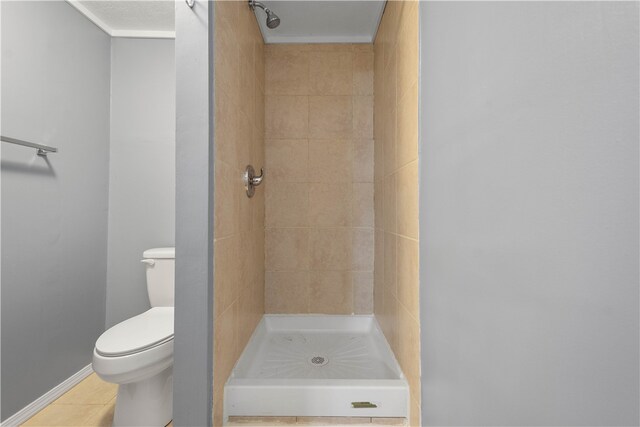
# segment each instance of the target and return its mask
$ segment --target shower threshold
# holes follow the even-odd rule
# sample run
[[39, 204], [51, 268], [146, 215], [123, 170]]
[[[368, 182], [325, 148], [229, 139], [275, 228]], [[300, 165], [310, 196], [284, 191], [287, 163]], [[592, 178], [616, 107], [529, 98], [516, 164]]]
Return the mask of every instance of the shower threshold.
[[374, 316], [364, 315], [347, 316], [325, 315], [265, 315], [257, 327], [226, 383], [224, 400], [225, 418], [239, 416], [288, 416], [381, 417], [408, 418], [409, 404], [409, 386]]

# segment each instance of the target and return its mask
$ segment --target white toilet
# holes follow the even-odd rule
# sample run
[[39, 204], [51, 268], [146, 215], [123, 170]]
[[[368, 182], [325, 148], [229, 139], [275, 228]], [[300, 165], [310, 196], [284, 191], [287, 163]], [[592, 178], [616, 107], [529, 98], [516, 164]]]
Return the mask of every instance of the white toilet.
[[93, 355], [93, 370], [105, 381], [119, 384], [113, 426], [166, 426], [172, 419], [172, 380], [174, 321], [174, 292], [175, 248], [156, 248], [144, 251], [142, 263], [146, 266], [147, 287], [151, 309], [139, 315], [126, 320], [112, 327], [101, 335], [96, 342]]

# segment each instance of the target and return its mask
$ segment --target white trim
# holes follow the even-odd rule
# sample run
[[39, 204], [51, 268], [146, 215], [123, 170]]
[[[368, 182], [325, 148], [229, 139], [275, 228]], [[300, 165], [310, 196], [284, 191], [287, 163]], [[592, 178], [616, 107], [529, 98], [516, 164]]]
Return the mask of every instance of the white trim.
[[107, 34], [107, 35], [112, 36], [112, 31], [110, 27], [103, 21], [94, 14], [77, 0], [66, 0], [67, 2], [97, 26]]
[[335, 43], [352, 43], [356, 44], [361, 43], [372, 43], [372, 36], [295, 36], [279, 36], [275, 35], [264, 38], [265, 44], [289, 44], [326, 43], [330, 44]]
[[147, 38], [170, 39], [175, 39], [175, 31], [164, 31], [142, 30], [125, 30], [113, 29], [97, 16], [83, 5], [77, 0], [65, 0], [73, 7], [107, 34], [111, 37], [134, 38]]
[[72, 388], [88, 376], [93, 372], [92, 365], [89, 364], [73, 375], [38, 398], [10, 417], [0, 424], [0, 427], [9, 427], [18, 426], [22, 424]]
[[128, 38], [143, 38], [166, 39], [175, 39], [175, 31], [162, 31], [140, 30], [111, 30], [111, 37]]

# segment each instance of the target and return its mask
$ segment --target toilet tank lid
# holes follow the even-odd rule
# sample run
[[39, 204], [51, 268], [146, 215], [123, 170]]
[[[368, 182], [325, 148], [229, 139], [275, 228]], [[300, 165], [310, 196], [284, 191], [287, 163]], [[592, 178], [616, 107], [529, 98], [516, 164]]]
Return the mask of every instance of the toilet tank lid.
[[175, 259], [175, 247], [165, 247], [163, 248], [154, 248], [143, 251], [143, 258], [158, 259]]

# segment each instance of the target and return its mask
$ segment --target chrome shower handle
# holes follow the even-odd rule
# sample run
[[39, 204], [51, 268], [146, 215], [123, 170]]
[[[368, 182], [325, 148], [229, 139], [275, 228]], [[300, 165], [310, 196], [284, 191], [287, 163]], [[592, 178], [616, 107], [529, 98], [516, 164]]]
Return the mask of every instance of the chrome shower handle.
[[262, 167], [260, 170], [260, 175], [258, 176], [253, 176], [251, 180], [251, 182], [253, 186], [258, 186], [261, 184], [264, 177], [264, 172]]
[[250, 199], [254, 195], [255, 191], [255, 187], [261, 184], [264, 178], [264, 171], [262, 167], [260, 170], [260, 175], [258, 176], [255, 175], [255, 171], [252, 165], [248, 165], [245, 170], [243, 178], [247, 195]]

